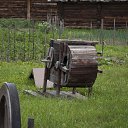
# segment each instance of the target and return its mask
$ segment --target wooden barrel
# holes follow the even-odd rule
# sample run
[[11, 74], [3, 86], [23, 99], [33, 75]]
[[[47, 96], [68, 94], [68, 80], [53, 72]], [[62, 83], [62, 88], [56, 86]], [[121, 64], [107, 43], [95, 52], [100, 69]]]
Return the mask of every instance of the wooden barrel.
[[65, 54], [64, 59], [64, 64], [69, 71], [70, 72], [66, 73], [62, 72], [61, 79], [61, 83], [63, 86], [72, 87], [91, 87], [94, 83], [97, 76], [98, 67], [97, 60], [97, 54], [96, 50], [94, 46], [80, 45], [68, 45], [68, 47], [67, 54]]
[[[49, 46], [53, 48], [54, 50], [54, 56], [52, 64], [53, 64], [51, 68], [49, 70], [49, 74], [48, 79], [54, 83], [57, 84], [61, 85], [63, 88], [63, 86], [70, 87], [91, 87], [94, 83], [97, 76], [98, 67], [97, 60], [97, 54], [95, 46], [97, 43], [98, 42], [89, 41], [67, 40], [58, 40], [56, 41], [52, 41], [51, 45]], [[66, 71], [67, 70], [69, 71]]]

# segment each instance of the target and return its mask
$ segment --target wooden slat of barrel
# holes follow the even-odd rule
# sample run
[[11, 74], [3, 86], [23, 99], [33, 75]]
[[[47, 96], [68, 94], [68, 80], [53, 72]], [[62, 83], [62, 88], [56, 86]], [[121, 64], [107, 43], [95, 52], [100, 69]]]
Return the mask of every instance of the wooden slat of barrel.
[[[95, 67], [84, 67], [80, 68], [78, 67], [74, 69], [72, 67], [72, 70], [70, 74], [71, 76], [76, 74], [83, 75], [91, 73], [95, 73], [97, 69], [96, 65]], [[84, 72], [85, 71], [87, 72]]]
[[80, 40], [73, 40], [61, 39], [57, 39], [57, 42], [60, 43], [67, 43], [69, 45], [90, 45], [94, 46], [100, 42], [96, 41], [92, 41]]

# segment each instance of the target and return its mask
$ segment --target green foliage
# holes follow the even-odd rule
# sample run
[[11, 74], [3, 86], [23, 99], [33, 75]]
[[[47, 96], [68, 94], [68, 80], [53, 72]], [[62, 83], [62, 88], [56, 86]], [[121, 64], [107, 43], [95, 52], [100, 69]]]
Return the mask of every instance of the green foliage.
[[36, 26], [36, 28], [41, 32], [46, 33], [44, 32], [49, 33], [51, 31], [52, 27], [52, 25], [47, 22], [40, 22], [38, 23], [37, 21]]
[[7, 19], [1, 18], [0, 21], [0, 26], [4, 28], [15, 28], [13, 27], [22, 28], [27, 28], [29, 25], [29, 27], [32, 26], [33, 22], [28, 21], [30, 20], [22, 19]]
[[[60, 38], [65, 39], [73, 39], [84, 40], [99, 41], [101, 44], [103, 40], [106, 44], [118, 44], [127, 45], [128, 41], [127, 30], [110, 30], [90, 29], [72, 29], [62, 28], [62, 26], [59, 26], [45, 22], [37, 21], [30, 21], [22, 19], [0, 19], [0, 59], [3, 60], [9, 61], [20, 60], [24, 61], [29, 60], [34, 60], [39, 61], [43, 58], [44, 58], [51, 39], [56, 39]], [[116, 58], [106, 57], [108, 58], [100, 59], [101, 63], [109, 64], [114, 63], [111, 61], [114, 61], [120, 63], [125, 63], [119, 59], [121, 58]]]

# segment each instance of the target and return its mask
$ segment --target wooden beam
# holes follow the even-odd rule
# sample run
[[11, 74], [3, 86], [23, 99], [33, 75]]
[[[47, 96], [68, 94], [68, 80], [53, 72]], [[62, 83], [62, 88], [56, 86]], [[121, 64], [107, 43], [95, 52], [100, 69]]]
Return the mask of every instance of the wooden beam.
[[31, 0], [27, 0], [27, 19], [30, 19], [31, 17]]

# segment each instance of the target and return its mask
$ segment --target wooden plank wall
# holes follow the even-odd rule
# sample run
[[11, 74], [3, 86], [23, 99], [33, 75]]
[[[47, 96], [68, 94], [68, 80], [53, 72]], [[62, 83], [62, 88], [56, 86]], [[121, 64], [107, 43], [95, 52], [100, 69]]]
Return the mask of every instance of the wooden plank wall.
[[47, 20], [47, 15], [51, 14], [51, 15], [55, 16], [53, 15], [57, 15], [57, 3], [51, 3], [46, 1], [48, 0], [31, 0], [31, 19], [38, 20], [45, 20], [43, 21]]
[[128, 22], [128, 2], [112, 2], [108, 3], [103, 3], [102, 6], [101, 18], [104, 18], [104, 27], [109, 28], [110, 28], [114, 27], [114, 21], [115, 23], [115, 27], [121, 28], [127, 27], [126, 26], [126, 25]]
[[[46, 21], [47, 20], [47, 16], [49, 15], [53, 16], [58, 15], [60, 19], [64, 19], [65, 26], [68, 27], [73, 27], [78, 28], [82, 27], [89, 28], [93, 27], [94, 28], [99, 28], [101, 25], [101, 19], [104, 19], [104, 27], [107, 28], [113, 28], [114, 22], [115, 20], [115, 26], [118, 27], [126, 27], [128, 22], [128, 1], [126, 2], [65, 2], [51, 3], [46, 1], [48, 0], [31, 0], [31, 2], [30, 6], [27, 6], [27, 0], [9, 0], [3, 1], [5, 0], [0, 0], [0, 18], [30, 18], [34, 20], [42, 20]], [[30, 7], [30, 9], [27, 8]]]
[[79, 27], [83, 26], [84, 27], [89, 27], [92, 25], [90, 24], [92, 20], [95, 24], [96, 26], [97, 15], [96, 10], [97, 10], [96, 6], [97, 8], [96, 4], [91, 3], [93, 4], [91, 4], [83, 2], [78, 3], [74, 2], [69, 2], [67, 3], [60, 3], [57, 5], [61, 6], [58, 11], [59, 14], [60, 12], [61, 19], [64, 19], [65, 26], [67, 26], [74, 27], [74, 26], [79, 28]]
[[26, 18], [26, 11], [27, 7], [26, 0], [0, 0], [0, 18]]
[[[9, 0], [3, 1], [5, 0], [0, 0], [0, 18], [26, 18], [24, 19], [28, 18], [36, 20], [47, 20], [47, 15], [49, 14], [56, 15], [57, 13], [57, 3], [48, 3], [47, 0], [31, 0], [30, 5], [30, 6], [26, 4], [30, 3], [26, 1], [28, 0]], [[26, 9], [29, 7], [30, 7], [30, 9]]]
[[128, 22], [128, 2], [107, 2], [103, 3], [91, 2], [65, 2], [63, 3], [58, 3], [58, 13], [62, 20], [63, 18], [64, 20], [65, 26], [70, 27], [78, 27], [78, 28], [82, 27], [91, 28], [89, 27], [98, 28], [101, 26], [101, 19], [104, 19], [104, 27], [107, 28], [113, 28], [114, 24], [114, 20], [115, 22], [116, 27], [126, 27], [126, 22]]

